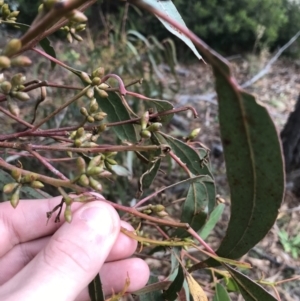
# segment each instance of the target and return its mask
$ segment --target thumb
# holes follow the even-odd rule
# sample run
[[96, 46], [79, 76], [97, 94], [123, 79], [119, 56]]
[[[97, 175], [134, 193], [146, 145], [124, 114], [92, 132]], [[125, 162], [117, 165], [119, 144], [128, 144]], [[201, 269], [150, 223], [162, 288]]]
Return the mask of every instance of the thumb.
[[97, 201], [86, 204], [80, 208], [74, 213], [72, 222], [63, 224], [51, 238], [48, 244], [29, 264], [7, 283], [7, 300], [65, 300], [74, 300], [79, 293], [88, 285], [99, 271], [110, 251], [119, 233], [120, 225], [119, 217], [116, 211], [109, 205], [103, 202]]

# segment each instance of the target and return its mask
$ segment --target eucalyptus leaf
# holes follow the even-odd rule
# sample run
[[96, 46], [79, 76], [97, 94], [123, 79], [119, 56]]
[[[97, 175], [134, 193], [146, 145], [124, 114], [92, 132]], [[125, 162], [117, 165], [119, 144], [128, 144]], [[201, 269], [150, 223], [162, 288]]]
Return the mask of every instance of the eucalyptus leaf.
[[103, 301], [105, 300], [105, 296], [104, 295], [101, 281], [100, 276], [98, 273], [90, 284], [89, 284], [88, 288], [89, 294], [89, 298], [90, 296], [91, 301]]
[[214, 301], [231, 301], [231, 299], [226, 290], [220, 283], [217, 283], [215, 287], [215, 294], [213, 300]]
[[169, 287], [163, 294], [164, 299], [168, 301], [175, 301], [178, 296], [178, 294], [182, 288], [184, 281], [185, 278], [184, 277], [183, 269], [181, 265], [179, 265], [177, 271], [177, 273], [176, 277]]

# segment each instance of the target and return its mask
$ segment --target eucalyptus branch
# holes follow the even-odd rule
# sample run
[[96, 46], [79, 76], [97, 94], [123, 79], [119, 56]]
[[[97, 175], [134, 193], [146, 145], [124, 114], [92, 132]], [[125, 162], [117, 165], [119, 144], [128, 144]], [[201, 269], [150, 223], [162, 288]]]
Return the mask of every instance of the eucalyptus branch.
[[0, 105], [0, 111], [11, 118], [12, 119], [13, 119], [19, 123], [25, 125], [26, 127], [33, 128], [33, 127], [34, 126], [29, 123], [16, 116], [12, 114], [8, 111], [2, 107]]
[[[192, 177], [192, 175], [190, 171], [187, 167], [185, 163], [183, 163], [179, 157], [175, 155], [171, 150], [169, 153], [168, 153], [175, 162], [186, 172], [189, 177]], [[159, 132], [160, 134], [162, 133], [160, 132]]]

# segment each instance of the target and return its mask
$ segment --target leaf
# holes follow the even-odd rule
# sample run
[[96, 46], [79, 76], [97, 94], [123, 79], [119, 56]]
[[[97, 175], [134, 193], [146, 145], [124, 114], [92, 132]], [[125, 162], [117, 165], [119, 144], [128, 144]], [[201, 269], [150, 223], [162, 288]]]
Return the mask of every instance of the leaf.
[[111, 168], [116, 175], [121, 176], [128, 177], [132, 177], [132, 175], [130, 171], [124, 167], [119, 165], [112, 165]]
[[136, 292], [134, 292], [134, 294], [139, 295], [139, 300], [142, 301], [164, 301], [161, 290], [164, 289], [166, 284], [169, 285], [168, 283], [164, 282], [159, 282], [158, 278], [154, 276], [150, 276], [150, 278], [146, 287], [138, 291], [142, 291], [146, 289], [155, 289], [145, 293], [141, 294]]
[[220, 61], [220, 69], [224, 72], [214, 69], [219, 106], [219, 115], [221, 134], [225, 157], [227, 174], [231, 192], [231, 216], [226, 235], [217, 252], [219, 256], [230, 258], [238, 258], [244, 255], [266, 235], [276, 220], [283, 196], [284, 190], [284, 176], [283, 161], [279, 139], [276, 129], [265, 107], [257, 103], [253, 96], [242, 91], [235, 89], [226, 79], [224, 74], [229, 77], [229, 67]]
[[[45, 38], [39, 42], [40, 45], [47, 54], [55, 58], [56, 58], [56, 53], [54, 49], [49, 40], [50, 39]], [[51, 67], [53, 70], [56, 65], [56, 63], [52, 61], [51, 62]]]
[[[130, 116], [127, 110], [118, 94], [114, 92], [108, 92], [108, 98], [102, 98], [95, 92], [95, 96], [100, 107], [107, 115], [107, 121], [112, 123], [113, 122], [117, 122], [121, 121], [130, 120]], [[115, 126], [112, 127], [114, 131], [118, 137], [121, 141], [126, 141], [135, 143], [140, 139], [138, 139], [134, 125], [130, 124], [125, 124], [121, 125]]]
[[197, 281], [193, 278], [191, 274], [187, 274], [187, 280], [190, 291], [190, 293], [192, 296], [194, 301], [208, 301], [208, 299], [204, 291]]
[[246, 301], [277, 301], [277, 299], [275, 298], [269, 293], [261, 286], [257, 283], [252, 280], [248, 277], [238, 271], [227, 265], [226, 264], [226, 268], [230, 273], [233, 279], [234, 279], [238, 286], [241, 293], [245, 300]]
[[[174, 20], [176, 21], [183, 26], [186, 27], [185, 23], [171, 0], [141, 0], [141, 2], [143, 2], [151, 6], [156, 9], [165, 13]], [[167, 29], [173, 34], [182, 40], [194, 53], [198, 59], [202, 59], [201, 55], [198, 52], [191, 40], [185, 35], [180, 31], [176, 29], [167, 22], [163, 20], [160, 18], [158, 18]]]
[[[207, 216], [205, 212], [205, 208], [208, 202], [208, 195], [206, 187], [207, 183], [205, 185], [205, 178], [202, 179], [196, 182], [192, 183], [189, 188], [187, 196], [183, 206], [182, 213], [180, 221], [188, 223], [196, 232], [202, 228], [205, 223]], [[172, 236], [181, 237], [187, 237], [191, 235], [183, 229], [177, 229]], [[213, 181], [208, 177], [207, 177], [210, 181], [210, 185], [214, 185]]]
[[[42, 191], [38, 189], [36, 189], [29, 187], [23, 186], [21, 189], [20, 198], [25, 199], [38, 199], [51, 198], [51, 196], [45, 192]], [[0, 169], [0, 193], [5, 184], [11, 183], [16, 181], [11, 177], [11, 175], [3, 170]], [[3, 198], [0, 199], [4, 199], [4, 196]]]
[[[180, 159], [194, 175], [205, 175], [210, 176], [211, 180], [213, 179], [212, 175], [207, 165], [203, 164], [202, 159], [198, 153], [191, 147], [185, 143], [177, 139], [167, 135], [163, 133], [163, 138], [171, 148], [175, 155], [179, 157]], [[215, 206], [215, 185], [208, 182], [204, 182], [207, 190], [208, 200], [208, 212], [210, 213]]]
[[183, 269], [181, 265], [179, 265], [178, 268], [177, 276], [176, 277], [169, 287], [163, 294], [163, 298], [168, 301], [172, 301], [176, 299], [177, 297], [177, 295], [180, 291], [183, 285], [184, 279], [185, 279], [184, 276]]
[[219, 220], [224, 210], [225, 206], [224, 204], [218, 204], [216, 208], [212, 211], [207, 222], [206, 222], [204, 226], [201, 230], [199, 234], [202, 239], [205, 240], [208, 236]]
[[231, 301], [230, 297], [229, 296], [227, 291], [226, 290], [221, 284], [217, 283], [215, 289], [215, 294], [213, 300], [214, 301]]
[[92, 301], [104, 301], [105, 299], [104, 293], [103, 292], [102, 285], [101, 281], [100, 276], [98, 273], [90, 284], [89, 282], [88, 288], [89, 292], [89, 296], [91, 300]]
[[[153, 99], [150, 104], [152, 104], [156, 107], [157, 111], [157, 112], [161, 112], [171, 110], [174, 108], [172, 104], [170, 102], [163, 100]], [[163, 123], [169, 123], [173, 117], [175, 115], [173, 114], [167, 114], [169, 115], [161, 116], [159, 121]]]

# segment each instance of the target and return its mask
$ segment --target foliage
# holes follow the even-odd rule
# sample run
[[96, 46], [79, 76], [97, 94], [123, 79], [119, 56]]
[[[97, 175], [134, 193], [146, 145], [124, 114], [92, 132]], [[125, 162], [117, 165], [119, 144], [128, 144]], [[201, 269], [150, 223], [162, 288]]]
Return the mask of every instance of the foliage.
[[300, 247], [300, 235], [298, 235], [291, 237], [289, 235], [285, 230], [280, 230], [278, 233], [278, 234], [280, 241], [284, 248], [285, 252], [291, 253], [291, 254], [295, 260], [296, 259], [299, 257]]
[[[7, 25], [20, 27], [27, 30], [20, 39], [14, 38], [7, 42], [0, 56], [0, 110], [9, 122], [16, 122], [18, 126], [0, 135], [0, 147], [3, 151], [0, 158], [0, 183], [12, 206], [17, 209], [21, 193], [26, 196], [41, 197], [41, 193], [32, 193], [33, 190], [43, 189], [45, 184], [52, 186], [63, 196], [62, 202], [46, 214], [49, 220], [59, 221], [62, 208], [65, 203], [64, 217], [67, 222], [72, 222], [72, 203], [77, 202], [90, 202], [98, 199], [90, 191], [102, 192], [105, 198], [113, 188], [121, 196], [123, 188], [120, 183], [130, 186], [133, 172], [139, 179], [136, 194], [131, 192], [131, 199], [139, 199], [133, 208], [126, 203], [103, 200], [121, 212], [129, 214], [130, 220], [139, 230], [131, 231], [121, 228], [121, 232], [140, 243], [141, 247], [157, 246], [146, 250], [153, 253], [159, 248], [170, 248], [172, 268], [169, 281], [161, 281], [134, 294], [141, 295], [142, 300], [151, 300], [155, 292], [156, 299], [175, 300], [180, 292], [195, 299], [207, 300], [206, 293], [192, 275], [193, 271], [206, 268], [208, 273], [220, 273], [220, 279], [213, 278], [210, 288], [216, 290], [216, 301], [222, 296], [229, 298], [220, 282], [234, 282], [245, 300], [276, 300], [263, 287], [240, 272], [236, 268], [250, 268], [249, 264], [236, 260], [246, 253], [265, 236], [275, 222], [284, 191], [284, 176], [281, 149], [276, 129], [265, 107], [258, 103], [254, 97], [241, 89], [234, 79], [229, 65], [223, 57], [207, 48], [203, 42], [191, 33], [180, 19], [176, 7], [169, 1], [145, 0], [130, 0], [131, 4], [157, 16], [170, 32], [175, 32], [198, 56], [197, 49], [213, 70], [219, 102], [219, 119], [228, 177], [231, 193], [231, 216], [225, 238], [216, 252], [201, 236], [206, 237], [221, 215], [224, 206], [217, 206], [215, 184], [210, 167], [209, 152], [197, 139], [200, 129], [194, 129], [187, 137], [179, 139], [170, 135], [167, 126], [174, 114], [190, 110], [196, 119], [197, 111], [191, 107], [174, 108], [171, 102], [159, 98], [150, 85], [146, 95], [137, 92], [133, 86], [142, 81], [135, 78], [145, 71], [135, 72], [134, 66], [139, 66], [143, 71], [143, 56], [154, 66], [160, 44], [152, 37], [153, 45], [137, 31], [126, 31], [123, 27], [113, 35], [106, 35], [117, 40], [108, 45], [115, 48], [113, 56], [106, 55], [105, 50], [98, 52], [99, 60], [90, 65], [90, 70], [72, 65], [65, 61], [70, 55], [58, 58], [47, 37], [62, 29], [66, 35], [65, 43], [82, 42], [87, 19], [83, 11], [93, 4], [94, 0], [59, 1], [45, 0], [31, 26], [27, 27], [17, 22], [18, 12], [14, 12], [0, 0], [1, 7], [1, 22]], [[31, 59], [24, 55], [25, 50], [50, 60], [53, 68], [61, 68], [77, 79], [77, 83], [67, 85], [40, 80], [41, 75], [30, 81], [16, 67], [29, 67], [32, 63]], [[169, 189], [178, 185], [185, 187], [186, 196], [183, 200], [180, 221], [176, 221], [163, 203], [148, 203]], [[54, 101], [52, 111], [37, 115], [47, 95], [47, 86], [68, 91], [61, 104]], [[186, 177], [166, 187], [154, 181], [163, 168], [172, 170], [171, 160]], [[184, 249], [195, 248], [209, 257], [203, 262], [185, 265], [187, 254]], [[103, 298], [101, 291], [99, 296], [100, 279], [98, 275], [88, 288], [93, 301]], [[147, 227], [139, 228], [144, 220], [149, 221], [157, 227], [162, 237], [148, 238]], [[45, 167], [47, 174], [34, 170], [33, 165], [23, 166], [24, 156]], [[125, 85], [118, 65], [121, 61], [130, 71]], [[67, 110], [73, 110], [68, 124], [60, 123]], [[74, 163], [72, 172], [66, 174], [63, 163], [70, 161]], [[131, 50], [135, 65], [125, 64]], [[7, 161], [7, 156], [16, 155], [20, 158], [17, 162]], [[23, 103], [33, 106], [32, 114], [28, 114]], [[32, 101], [32, 90], [38, 90], [38, 97]], [[115, 137], [107, 142], [105, 133]], [[119, 55], [117, 62], [107, 60]], [[132, 41], [144, 46], [133, 46]], [[114, 299], [123, 296], [121, 291]], [[115, 63], [113, 68], [106, 64]], [[128, 2], [125, 6], [125, 13], [128, 8]], [[74, 196], [67, 195], [71, 190]]]

